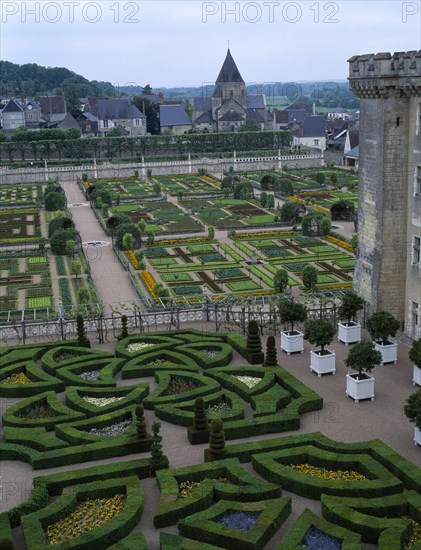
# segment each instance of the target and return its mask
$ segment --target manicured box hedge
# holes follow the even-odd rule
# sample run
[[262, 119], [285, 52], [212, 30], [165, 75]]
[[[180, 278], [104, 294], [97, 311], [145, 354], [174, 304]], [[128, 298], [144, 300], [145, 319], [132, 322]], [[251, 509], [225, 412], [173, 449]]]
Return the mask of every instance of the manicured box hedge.
[[[322, 494], [374, 498], [378, 496], [392, 494], [403, 490], [403, 483], [376, 461], [366, 454], [351, 455], [326, 451], [314, 447], [309, 444], [296, 449], [290, 448], [257, 455], [252, 458], [253, 467], [264, 478], [274, 483], [278, 483], [287, 490], [308, 498], [319, 499]], [[304, 474], [289, 467], [289, 464], [310, 464], [317, 467], [335, 470], [344, 469], [345, 464], [347, 470], [354, 470], [366, 476], [369, 480], [359, 481], [351, 481], [333, 480]]]
[[[66, 402], [68, 406], [77, 411], [84, 413], [89, 417], [107, 413], [125, 408], [129, 405], [140, 403], [149, 393], [149, 383], [140, 383], [132, 386], [121, 386], [114, 388], [96, 388], [76, 387], [72, 386], [66, 389]], [[106, 405], [99, 407], [86, 401], [83, 397], [106, 398], [117, 397], [122, 398]]]
[[[183, 371], [198, 373], [198, 364], [188, 355], [181, 351], [181, 346], [177, 346], [174, 350], [169, 350], [165, 349], [149, 351], [138, 355], [124, 364], [122, 371], [122, 378], [125, 379], [154, 376], [157, 371], [172, 371], [178, 368]], [[165, 362], [166, 361], [175, 364], [153, 364], [156, 360]]]
[[[30, 397], [46, 391], [53, 391], [59, 393], [64, 391], [65, 386], [64, 382], [52, 376], [40, 369], [32, 359], [28, 359], [19, 363], [15, 363], [11, 366], [5, 367], [0, 371], [0, 397]], [[14, 374], [18, 374], [23, 373], [33, 382], [29, 384], [1, 384], [3, 380]]]
[[144, 502], [143, 492], [137, 477], [132, 477], [114, 479], [75, 486], [71, 493], [65, 494], [48, 506], [22, 518], [22, 525], [25, 542], [28, 550], [33, 550], [45, 546], [46, 540], [44, 529], [50, 524], [55, 522], [68, 515], [77, 504], [87, 499], [108, 497], [119, 492], [123, 492], [127, 495], [124, 509], [117, 514], [113, 519], [98, 527], [60, 545], [62, 547], [77, 550], [96, 550], [107, 549], [111, 543], [116, 542], [130, 533], [139, 521], [143, 510]]
[[[178, 340], [173, 331], [166, 331], [153, 334], [141, 334], [130, 336], [117, 342], [115, 346], [115, 356], [120, 358], [131, 359], [136, 355], [145, 351], [149, 352], [153, 350], [162, 349], [171, 349], [176, 345], [182, 343], [182, 341]], [[127, 345], [136, 343], [144, 343], [153, 344], [154, 347], [149, 349], [147, 348], [142, 349], [137, 352], [131, 352], [127, 351]], [[154, 346], [162, 346], [159, 348]]]
[[[258, 550], [263, 549], [265, 545], [279, 528], [291, 512], [291, 498], [279, 498], [277, 499], [246, 503], [222, 500], [207, 510], [193, 514], [187, 518], [180, 520], [177, 525], [181, 535], [193, 538], [199, 541], [231, 549], [238, 546], [246, 550]], [[251, 512], [259, 512], [259, 516], [256, 522], [250, 530], [245, 532], [230, 528], [212, 521], [228, 511]]]
[[305, 509], [285, 536], [278, 545], [277, 550], [302, 550], [305, 536], [307, 531], [312, 525], [324, 533], [341, 541], [341, 550], [361, 550], [361, 537], [357, 534], [346, 529], [338, 525], [333, 524], [316, 515], [308, 509]]

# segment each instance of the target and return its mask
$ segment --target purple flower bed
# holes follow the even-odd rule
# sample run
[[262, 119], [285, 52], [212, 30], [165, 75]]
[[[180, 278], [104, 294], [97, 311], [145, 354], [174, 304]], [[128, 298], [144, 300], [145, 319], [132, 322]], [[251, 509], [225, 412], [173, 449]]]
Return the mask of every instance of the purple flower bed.
[[231, 512], [227, 512], [223, 515], [218, 517], [214, 519], [215, 522], [223, 525], [230, 528], [239, 530], [244, 532], [250, 530], [256, 522], [259, 516], [259, 512], [239, 512], [233, 511]]
[[326, 534], [321, 531], [312, 525], [307, 531], [304, 540], [304, 548], [311, 550], [341, 550], [342, 546], [342, 542], [337, 539]]

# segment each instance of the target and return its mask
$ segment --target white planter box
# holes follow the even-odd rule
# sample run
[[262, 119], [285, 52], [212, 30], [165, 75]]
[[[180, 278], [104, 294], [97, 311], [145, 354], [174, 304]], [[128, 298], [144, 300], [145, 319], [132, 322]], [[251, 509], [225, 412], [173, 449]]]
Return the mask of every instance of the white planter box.
[[330, 353], [329, 354], [323, 355], [319, 355], [319, 353], [315, 351], [310, 351], [310, 360], [311, 358], [310, 370], [318, 374], [319, 378], [323, 374], [331, 373], [335, 374], [336, 370], [335, 365], [335, 353], [327, 348], [324, 350]]
[[420, 445], [421, 445], [421, 430], [419, 429], [415, 426], [415, 431], [414, 438], [415, 444]]
[[352, 344], [353, 343], [357, 343], [361, 341], [361, 324], [356, 322], [352, 322], [349, 326], [340, 322], [338, 324], [338, 340], [342, 342], [346, 345]]
[[281, 349], [289, 355], [292, 353], [303, 353], [304, 349], [304, 341], [303, 332], [299, 331], [288, 332], [282, 331], [281, 334], [281, 343], [280, 345]]
[[421, 368], [420, 368], [415, 365], [413, 367], [413, 384], [421, 386]]
[[374, 399], [374, 376], [366, 375], [368, 377], [360, 380], [355, 379], [359, 374], [346, 374], [346, 394], [354, 399], [357, 404], [361, 399]]
[[380, 342], [375, 341], [374, 344], [374, 348], [380, 352], [382, 356], [382, 360], [381, 364], [390, 363], [397, 364], [397, 343], [389, 341], [389, 343], [385, 345]]

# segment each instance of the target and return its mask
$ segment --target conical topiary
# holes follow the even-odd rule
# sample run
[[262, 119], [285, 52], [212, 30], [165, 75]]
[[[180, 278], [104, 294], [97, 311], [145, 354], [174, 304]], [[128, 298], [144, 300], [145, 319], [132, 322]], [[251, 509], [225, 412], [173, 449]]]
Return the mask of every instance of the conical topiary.
[[128, 320], [126, 315], [124, 313], [121, 317], [121, 331], [117, 338], [117, 340], [121, 340], [128, 337], [129, 336], [128, 329]]
[[211, 460], [216, 460], [221, 458], [225, 455], [226, 451], [225, 444], [225, 433], [223, 429], [223, 424], [222, 420], [218, 418], [214, 418], [211, 422], [210, 427], [209, 453]]
[[208, 422], [205, 407], [205, 403], [203, 398], [199, 397], [195, 399], [194, 412], [194, 428], [197, 430], [204, 430], [208, 429]]
[[144, 408], [142, 404], [138, 404], [135, 410], [136, 418], [136, 427], [137, 435], [139, 439], [145, 439], [147, 435], [146, 418], [145, 420]]
[[154, 474], [158, 470], [168, 468], [169, 464], [168, 458], [163, 454], [162, 449], [162, 443], [161, 445], [162, 438], [159, 434], [160, 429], [161, 425], [159, 421], [155, 421], [152, 425], [152, 431], [151, 458], [151, 473]]
[[209, 425], [206, 412], [205, 405], [203, 398], [199, 397], [195, 399], [194, 410], [194, 416], [193, 425], [188, 428], [188, 437], [189, 441], [192, 445], [197, 444], [207, 443], [209, 440]]
[[83, 316], [79, 313], [76, 317], [76, 325], [77, 335], [78, 345], [86, 347], [87, 345], [89, 348], [89, 340], [86, 335], [86, 329], [85, 329]]
[[246, 348], [248, 360], [251, 364], [263, 363], [264, 359], [264, 355], [262, 351], [262, 347], [258, 324], [255, 320], [251, 320], [248, 326], [248, 330]]
[[277, 366], [277, 354], [275, 337], [272, 335], [268, 337], [267, 342], [265, 365], [270, 366]]

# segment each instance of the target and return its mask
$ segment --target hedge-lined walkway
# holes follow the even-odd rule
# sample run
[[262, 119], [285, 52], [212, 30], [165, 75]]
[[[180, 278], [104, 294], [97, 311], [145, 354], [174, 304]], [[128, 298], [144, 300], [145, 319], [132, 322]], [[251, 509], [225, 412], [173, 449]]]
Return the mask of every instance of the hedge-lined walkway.
[[92, 278], [96, 287], [99, 300], [105, 305], [105, 312], [110, 312], [109, 303], [130, 303], [140, 299], [133, 287], [125, 270], [115, 255], [111, 247], [111, 239], [105, 234], [76, 182], [65, 182], [62, 186], [65, 192], [68, 204], [81, 203], [85, 206], [69, 207], [76, 227], [80, 234], [83, 242], [94, 241], [103, 241], [109, 244], [99, 247], [85, 247], [85, 254], [90, 266]]

